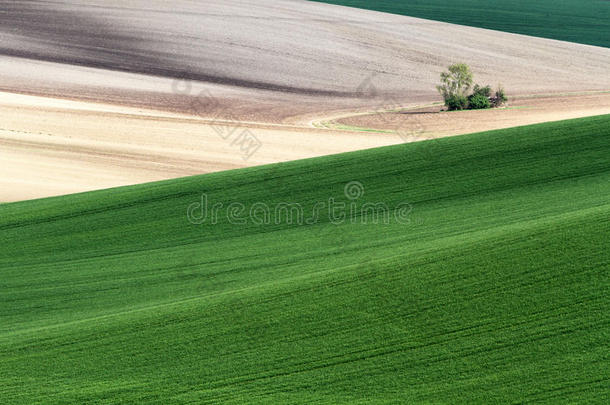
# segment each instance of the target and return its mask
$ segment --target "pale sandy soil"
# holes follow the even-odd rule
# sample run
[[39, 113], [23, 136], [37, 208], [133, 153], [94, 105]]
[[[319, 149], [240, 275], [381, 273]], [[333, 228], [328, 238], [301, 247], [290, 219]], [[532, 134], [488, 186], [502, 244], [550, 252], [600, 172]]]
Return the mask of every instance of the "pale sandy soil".
[[[276, 162], [285, 161], [400, 143], [399, 137], [381, 137], [363, 133], [353, 133], [286, 126], [255, 124], [241, 124], [212, 121], [155, 111], [73, 101], [0, 93], [0, 202], [5, 202], [44, 197], [172, 178]], [[244, 136], [255, 137], [260, 143], [258, 150], [240, 142]]]
[[532, 97], [519, 97], [511, 99], [505, 108], [475, 111], [441, 112], [444, 107], [439, 105], [423, 108], [415, 108], [394, 112], [384, 112], [378, 109], [372, 113], [348, 116], [344, 114], [339, 118], [316, 121], [333, 128], [371, 128], [394, 132], [400, 135], [407, 141], [411, 141], [497, 129], [604, 114], [610, 114], [610, 92], [589, 94], [555, 95]]
[[[450, 113], [438, 113], [439, 107], [406, 110], [401, 113], [362, 115], [336, 120], [344, 125], [382, 129], [393, 131], [389, 133], [338, 130], [331, 125], [329, 130], [285, 125], [207, 121], [197, 117], [111, 105], [0, 93], [0, 203], [45, 197], [179, 177], [269, 163], [279, 162], [471, 132], [592, 115], [610, 113], [610, 94], [575, 95], [552, 98], [525, 98], [512, 101], [508, 109]], [[261, 147], [248, 157], [254, 149], [240, 146], [239, 141], [244, 134], [256, 137]]]

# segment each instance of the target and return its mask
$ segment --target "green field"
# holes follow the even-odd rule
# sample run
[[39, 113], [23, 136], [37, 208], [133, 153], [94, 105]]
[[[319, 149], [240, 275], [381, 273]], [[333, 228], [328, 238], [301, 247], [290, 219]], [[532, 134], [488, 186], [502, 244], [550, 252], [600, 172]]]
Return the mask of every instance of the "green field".
[[[56, 198], [0, 205], [0, 404], [213, 403], [361, 403], [607, 403], [609, 392], [610, 286], [610, 115], [475, 134]], [[227, 218], [230, 203], [273, 207], [282, 202], [301, 204], [306, 219], [311, 219], [316, 205], [332, 198], [338, 203], [354, 203], [354, 216], [331, 223], [328, 213], [300, 224], [283, 220], [262, 224], [237, 212], [244, 225]], [[389, 207], [413, 208], [386, 224], [361, 210], [364, 203], [382, 203]], [[197, 204], [204, 192], [210, 205], [223, 203], [213, 225], [211, 214], [203, 224], [195, 225]], [[349, 201], [344, 187], [357, 180], [365, 193]]]
[[541, 37], [606, 47], [610, 47], [610, 2], [606, 0], [466, 0], [459, 1], [441, 0], [313, 0], [323, 2], [441, 21], [458, 24]]

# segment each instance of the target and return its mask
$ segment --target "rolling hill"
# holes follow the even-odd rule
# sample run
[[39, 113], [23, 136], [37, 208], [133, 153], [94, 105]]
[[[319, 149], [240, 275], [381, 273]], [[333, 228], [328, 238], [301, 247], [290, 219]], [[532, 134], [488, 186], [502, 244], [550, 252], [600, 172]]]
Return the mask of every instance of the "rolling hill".
[[[55, 198], [0, 205], [0, 402], [4, 404], [69, 403], [395, 403], [602, 402], [608, 394], [609, 277], [610, 115], [596, 117], [466, 135]], [[328, 206], [343, 207], [347, 217], [327, 213]], [[278, 207], [293, 209], [292, 221]], [[389, 212], [387, 223], [373, 212], [382, 213]], [[204, 217], [203, 202], [210, 208]]]
[[[452, 63], [468, 62], [481, 83], [504, 84], [511, 95], [610, 89], [610, 49], [545, 39], [316, 2], [287, 0], [260, 0], [255, 3], [236, 0], [193, 1], [133, 0], [66, 0], [59, 2], [43, 2], [0, 0], [0, 56], [0, 91], [23, 93], [200, 114], [204, 116], [251, 121], [278, 122], [306, 114], [365, 107], [378, 107], [382, 104], [431, 102], [440, 99], [435, 89], [440, 73]], [[597, 16], [586, 24], [586, 30], [607, 26], [607, 13], [592, 11]], [[507, 23], [523, 22], [528, 13], [511, 16]], [[608, 38], [607, 32], [599, 28], [598, 38]], [[587, 12], [586, 7], [579, 6], [579, 12]], [[478, 7], [481, 13], [490, 7]], [[453, 7], [445, 12], [455, 14]]]
[[565, 0], [561, 1], [547, 0], [530, 1], [516, 0], [465, 0], [458, 2], [443, 0], [400, 0], [396, 1], [386, 0], [313, 0], [322, 2], [404, 15], [458, 24], [573, 42], [605, 47], [610, 47], [610, 7], [606, 0]]
[[[377, 136], [370, 128], [394, 131], [410, 124], [404, 115], [376, 114], [381, 111], [426, 106], [441, 100], [436, 88], [440, 72], [455, 62], [468, 62], [479, 84], [504, 85], [510, 98], [555, 97], [541, 109], [529, 103], [500, 113], [485, 112], [471, 120], [462, 115], [463, 128], [442, 128], [436, 133], [465, 133], [610, 113], [606, 96], [610, 86], [610, 49], [317, 2], [298, 0], [260, 0], [254, 3], [241, 0], [172, 1], [156, 0], [74, 0], [48, 1], [0, 0], [0, 159], [4, 175], [0, 179], [0, 202], [18, 201], [182, 177], [191, 175], [351, 151], [403, 142], [403, 137]], [[255, 154], [241, 154], [238, 136], [252, 134], [260, 147]], [[438, 125], [437, 114], [420, 116]], [[324, 125], [344, 117], [353, 122]], [[605, 92], [606, 100], [588, 98]], [[365, 112], [376, 112], [371, 123]]]

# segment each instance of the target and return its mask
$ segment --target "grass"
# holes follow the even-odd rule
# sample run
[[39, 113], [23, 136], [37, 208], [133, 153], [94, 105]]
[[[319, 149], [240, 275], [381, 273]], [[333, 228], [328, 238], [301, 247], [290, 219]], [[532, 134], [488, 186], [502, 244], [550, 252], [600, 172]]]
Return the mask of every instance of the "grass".
[[606, 47], [610, 47], [610, 6], [607, 0], [539, 0], [535, 1], [517, 0], [466, 0], [460, 1], [434, 0], [314, 0], [323, 2], [441, 21], [457, 24], [567, 41]]
[[[1, 404], [108, 403], [336, 403], [503, 403], [526, 402], [604, 403], [608, 396], [608, 375], [610, 232], [610, 115], [502, 130], [56, 198], [0, 206], [0, 400]], [[225, 212], [230, 203], [274, 207], [281, 202], [301, 203], [306, 219], [311, 217], [316, 204], [331, 199], [350, 204], [381, 202], [392, 208], [408, 202], [412, 209], [407, 219], [386, 224], [346, 220], [334, 225], [325, 211], [312, 223], [231, 224]], [[192, 224], [186, 216], [205, 192], [209, 204], [223, 203], [217, 223]], [[344, 187], [357, 180], [365, 189], [359, 199], [347, 200]]]
[[313, 123], [314, 127], [324, 129], [343, 130], [348, 131], [359, 132], [384, 133], [389, 134], [396, 132], [392, 130], [382, 130], [378, 129], [355, 126], [342, 124], [335, 121], [322, 121], [320, 122]]

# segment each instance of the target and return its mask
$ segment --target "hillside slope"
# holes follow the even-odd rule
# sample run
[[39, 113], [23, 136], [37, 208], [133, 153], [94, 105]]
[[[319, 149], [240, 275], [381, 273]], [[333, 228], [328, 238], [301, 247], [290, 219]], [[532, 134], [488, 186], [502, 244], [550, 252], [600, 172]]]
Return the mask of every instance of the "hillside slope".
[[463, 0], [459, 2], [444, 0], [430, 0], [424, 1], [400, 0], [313, 0], [335, 4], [398, 14], [458, 24], [573, 42], [606, 47], [610, 47], [610, 6], [606, 0], [564, 0], [559, 2], [554, 0], [538, 0], [534, 2], [519, 0]]
[[[449, 403], [564, 402], [601, 403], [608, 394], [609, 277], [610, 115], [454, 137], [56, 198], [0, 205], [0, 403], [67, 403], [390, 403], [395, 401]], [[371, 211], [362, 211], [364, 203], [385, 204], [391, 211], [389, 223], [376, 223]], [[285, 213], [274, 215], [280, 203], [298, 204], [291, 224]], [[327, 206], [346, 203], [346, 218], [330, 217]], [[203, 195], [211, 208], [204, 222], [201, 207]], [[299, 204], [305, 217], [299, 226]], [[266, 206], [273, 217], [265, 222]]]
[[0, 90], [200, 113], [207, 117], [275, 122], [305, 114], [388, 104], [436, 101], [440, 98], [435, 89], [441, 71], [452, 63], [468, 62], [481, 83], [503, 84], [511, 94], [522, 94], [610, 89], [610, 49], [581, 45], [377, 12], [306, 1], [284, 0], [260, 0], [254, 3], [237, 0], [192, 1], [132, 0], [65, 0], [58, 2], [0, 1], [0, 56]]

